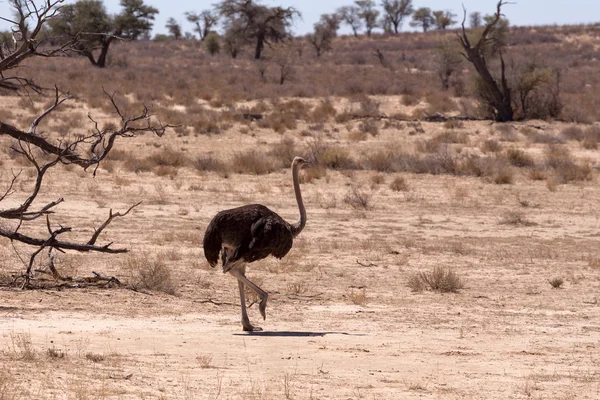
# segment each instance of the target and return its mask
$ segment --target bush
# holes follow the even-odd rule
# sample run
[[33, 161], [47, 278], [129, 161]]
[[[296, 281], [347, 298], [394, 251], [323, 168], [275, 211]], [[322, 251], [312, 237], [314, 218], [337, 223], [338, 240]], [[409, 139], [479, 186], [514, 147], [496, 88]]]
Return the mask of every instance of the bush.
[[419, 272], [410, 276], [408, 280], [408, 285], [412, 291], [417, 292], [423, 291], [425, 289], [442, 292], [442, 293], [455, 292], [464, 288], [464, 282], [458, 275], [449, 268], [444, 268], [437, 266], [430, 272]]
[[131, 256], [126, 259], [123, 266], [132, 273], [132, 283], [129, 285], [135, 290], [145, 290], [158, 291], [173, 295], [177, 294], [176, 287], [172, 279], [170, 271], [166, 266], [164, 262], [160, 257], [151, 258], [145, 253], [137, 257]]
[[200, 171], [209, 171], [222, 173], [227, 171], [227, 168], [224, 162], [219, 159], [214, 157], [210, 155], [204, 156], [199, 156], [194, 160], [193, 164], [194, 168]]
[[409, 189], [408, 185], [404, 177], [398, 176], [390, 183], [390, 189], [394, 191], [408, 191]]
[[260, 175], [267, 174], [276, 170], [276, 169], [270, 159], [263, 154], [260, 154], [255, 151], [248, 151], [244, 153], [238, 152], [233, 155], [232, 166], [233, 171], [237, 173]]
[[513, 148], [507, 149], [506, 155], [508, 160], [511, 165], [521, 168], [526, 167], [534, 167], [535, 163], [532, 157], [527, 154], [522, 150]]
[[221, 50], [219, 35], [214, 32], [210, 32], [204, 41], [204, 45], [205, 45], [208, 52], [213, 56], [220, 53], [220, 48]]
[[344, 198], [343, 201], [351, 207], [356, 210], [369, 210], [373, 208], [370, 203], [371, 198], [372, 194], [362, 190], [356, 186], [352, 186], [351, 188]]
[[347, 150], [340, 147], [334, 146], [326, 149], [319, 157], [318, 162], [322, 165], [328, 168], [335, 169], [353, 169], [356, 165], [354, 161], [350, 156]]

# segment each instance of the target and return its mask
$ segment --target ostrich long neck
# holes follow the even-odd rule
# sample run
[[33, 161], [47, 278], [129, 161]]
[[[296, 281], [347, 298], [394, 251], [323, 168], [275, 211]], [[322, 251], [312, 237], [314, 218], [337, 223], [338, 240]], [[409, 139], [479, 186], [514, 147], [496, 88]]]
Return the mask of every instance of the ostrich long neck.
[[297, 223], [291, 225], [292, 231], [292, 235], [295, 237], [302, 231], [306, 224], [307, 217], [306, 216], [306, 211], [303, 202], [300, 189], [299, 178], [299, 170], [300, 166], [298, 163], [294, 163], [292, 167], [292, 174], [294, 190], [299, 209], [299, 219]]

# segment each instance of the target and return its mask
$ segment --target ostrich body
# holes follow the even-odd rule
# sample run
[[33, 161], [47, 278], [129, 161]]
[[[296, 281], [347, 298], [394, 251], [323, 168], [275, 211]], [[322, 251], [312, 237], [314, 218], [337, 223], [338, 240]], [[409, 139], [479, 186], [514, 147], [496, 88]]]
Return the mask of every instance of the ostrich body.
[[259, 204], [247, 205], [219, 212], [211, 221], [206, 230], [203, 241], [204, 252], [207, 260], [213, 268], [217, 265], [220, 252], [222, 261], [224, 273], [229, 273], [237, 278], [241, 304], [241, 318], [244, 331], [259, 331], [263, 329], [251, 325], [247, 314], [244, 287], [247, 286], [260, 297], [259, 309], [262, 316], [266, 320], [266, 308], [268, 297], [267, 293], [248, 279], [245, 275], [246, 264], [263, 259], [271, 255], [280, 259], [284, 257], [292, 247], [293, 240], [303, 229], [306, 223], [306, 212], [301, 195], [299, 181], [299, 170], [301, 166], [307, 163], [303, 158], [295, 157], [292, 163], [292, 174], [294, 190], [299, 209], [299, 221], [293, 224], [288, 223], [276, 213], [264, 206]]

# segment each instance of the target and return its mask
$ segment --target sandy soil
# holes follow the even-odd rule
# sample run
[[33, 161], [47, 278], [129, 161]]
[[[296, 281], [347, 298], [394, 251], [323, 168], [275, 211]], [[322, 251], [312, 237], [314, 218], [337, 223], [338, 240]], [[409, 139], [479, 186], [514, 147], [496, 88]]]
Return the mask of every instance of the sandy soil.
[[[85, 276], [96, 270], [132, 282], [128, 259], [162, 259], [170, 269], [177, 291], [175, 296], [153, 291], [136, 292], [125, 288], [21, 291], [13, 288], [0, 288], [0, 398], [285, 399], [600, 399], [600, 254], [598, 250], [600, 189], [596, 180], [549, 188], [545, 181], [532, 181], [519, 171], [513, 185], [497, 185], [480, 178], [404, 174], [410, 190], [398, 193], [388, 188], [394, 174], [383, 174], [383, 183], [372, 182], [373, 172], [334, 172], [302, 187], [308, 211], [308, 225], [284, 261], [266, 260], [249, 266], [249, 277], [271, 294], [266, 321], [261, 321], [256, 305], [249, 309], [251, 321], [266, 330], [248, 335], [241, 330], [236, 281], [206, 265], [201, 247], [202, 234], [210, 218], [219, 210], [251, 202], [266, 204], [290, 221], [297, 217], [288, 170], [264, 176], [231, 175], [228, 179], [184, 167], [173, 177], [129, 172], [117, 161], [111, 173], [102, 169], [95, 179], [74, 169], [57, 171], [49, 177], [43, 200], [66, 197], [51, 221], [79, 228], [71, 237], [86, 237], [107, 216], [109, 207], [120, 211], [136, 200], [146, 201], [128, 217], [115, 221], [102, 240], [131, 248], [130, 254], [115, 256], [68, 254], [58, 256], [57, 266], [66, 274]], [[221, 136], [153, 139], [146, 135], [125, 145], [138, 157], [155, 150], [152, 142], [170, 146], [191, 155], [212, 151], [229, 154], [240, 148], [262, 147], [280, 140], [279, 134], [257, 131], [255, 135], [242, 135], [233, 130]], [[412, 292], [406, 283], [414, 273], [431, 271], [434, 266], [449, 267], [467, 283], [458, 293]], [[361, 143], [347, 142], [343, 128], [326, 139], [351, 148], [356, 153], [394, 146], [409, 146], [419, 139], [392, 128]], [[9, 241], [0, 240], [0, 271], [6, 276], [24, 269]], [[371, 194], [371, 210], [356, 211], [342, 201], [353, 184]], [[462, 129], [472, 137], [472, 148], [492, 134], [487, 124], [472, 123]], [[527, 224], [505, 223], [510, 213], [518, 213]], [[428, 137], [443, 129], [437, 124], [423, 124]], [[566, 281], [556, 290], [547, 282], [558, 276]], [[539, 148], [523, 139], [519, 144], [534, 154]], [[595, 160], [596, 154], [573, 148], [577, 155]], [[561, 127], [544, 124], [545, 132], [557, 132]], [[27, 257], [27, 249], [17, 246], [20, 257]], [[4, 156], [4, 170], [15, 163]]]

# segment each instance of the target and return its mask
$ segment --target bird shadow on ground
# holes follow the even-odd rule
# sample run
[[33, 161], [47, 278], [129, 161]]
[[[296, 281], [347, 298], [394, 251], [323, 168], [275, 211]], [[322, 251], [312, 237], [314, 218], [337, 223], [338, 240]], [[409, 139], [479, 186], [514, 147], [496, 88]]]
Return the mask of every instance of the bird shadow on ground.
[[248, 336], [271, 337], [322, 337], [328, 335], [337, 335], [360, 336], [367, 336], [364, 334], [355, 334], [344, 332], [325, 332], [303, 331], [256, 331], [254, 332], [236, 333], [232, 335], [239, 336]]

